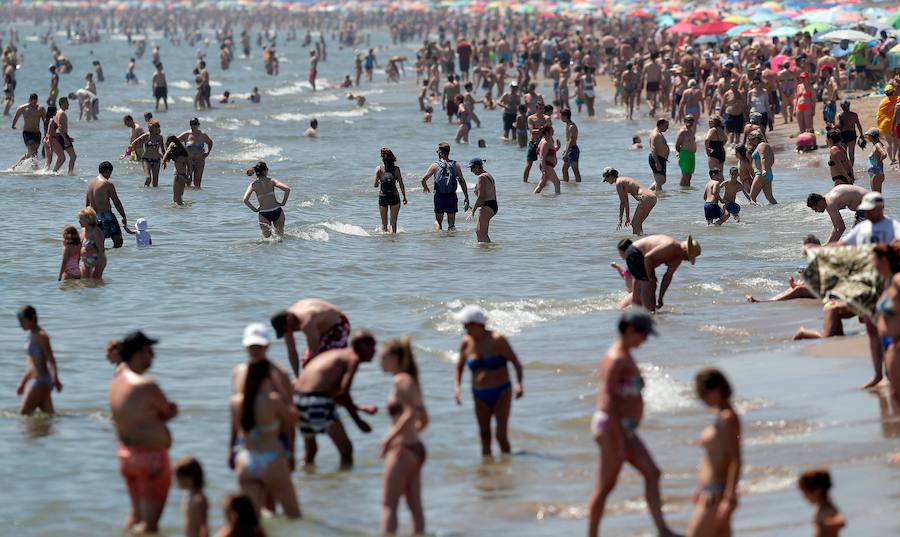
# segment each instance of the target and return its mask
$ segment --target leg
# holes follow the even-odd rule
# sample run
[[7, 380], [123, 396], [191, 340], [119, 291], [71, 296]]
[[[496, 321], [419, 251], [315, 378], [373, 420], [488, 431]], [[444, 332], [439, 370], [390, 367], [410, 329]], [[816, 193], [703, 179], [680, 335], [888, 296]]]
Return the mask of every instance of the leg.
[[[864, 323], [869, 343], [870, 351], [874, 372], [873, 379], [864, 385], [861, 389], [868, 389], [873, 387], [880, 383], [883, 377], [884, 362], [885, 355], [876, 326], [869, 318], [864, 318]], [[892, 384], [892, 388], [896, 385]]]
[[158, 533], [158, 524], [165, 507], [165, 501], [156, 501], [144, 499], [138, 500], [138, 507], [143, 526], [138, 531], [153, 534]]
[[555, 191], [556, 194], [560, 194], [561, 190], [560, 189], [560, 181], [554, 169], [548, 169], [549, 173], [550, 181], [552, 181], [554, 185]]
[[388, 232], [388, 207], [383, 206], [379, 206], [380, 215], [381, 221], [381, 232]]
[[[885, 353], [885, 366], [887, 375], [890, 382], [890, 391], [894, 401], [900, 404], [900, 355], [898, 355], [899, 350], [897, 345], [891, 345]], [[900, 463], [900, 458], [897, 462]]]
[[482, 206], [479, 210], [479, 212], [476, 224], [476, 236], [479, 243], [490, 243], [491, 241], [489, 237], [489, 224], [491, 219], [494, 215], [493, 210], [487, 207]]
[[449, 230], [455, 230], [455, 219], [456, 213], [447, 213], [448, 229]]
[[328, 434], [334, 443], [339, 452], [341, 461], [341, 468], [351, 468], [353, 465], [353, 446], [342, 424], [339, 420], [335, 420], [329, 427]]
[[491, 448], [491, 424], [492, 410], [486, 404], [476, 397], [473, 397], [474, 403], [474, 409], [479, 429], [479, 434], [482, 450], [482, 457], [489, 457], [492, 455]]
[[201, 189], [201, 183], [203, 174], [205, 167], [205, 160], [201, 160], [197, 161], [193, 161], [192, 164], [193, 171], [192, 175], [193, 183], [194, 188]]
[[528, 182], [529, 177], [533, 162], [531, 161], [527, 161], [527, 162], [524, 169], [523, 176], [523, 182]]
[[392, 233], [397, 234], [397, 228], [398, 216], [400, 208], [400, 204], [395, 204], [390, 207], [390, 222]]
[[604, 510], [607, 497], [615, 487], [623, 462], [614, 446], [610, 445], [608, 438], [605, 434], [600, 440], [600, 449], [598, 479], [589, 503], [589, 514], [588, 537], [599, 537], [599, 526]]
[[760, 175], [756, 175], [753, 180], [751, 186], [749, 197], [751, 203], [758, 204], [757, 199], [759, 194], [763, 189], [763, 185], [766, 179]]
[[65, 150], [69, 157], [69, 161], [68, 174], [70, 175], [74, 175], [74, 169], [77, 156], [75, 152], [73, 147], [70, 147]]
[[442, 229], [443, 217], [444, 213], [437, 213], [436, 211], [435, 216], [435, 231], [439, 231]]
[[570, 166], [568, 162], [564, 162], [562, 166], [562, 180], [566, 182], [569, 182], [569, 174], [568, 174]]
[[652, 203], [643, 199], [636, 207], [631, 222], [633, 232], [638, 235], [642, 235], [643, 233], [642, 225], [652, 210], [655, 206], [655, 199]]
[[762, 186], [762, 191], [768, 202], [773, 205], [778, 203], [777, 202], [774, 197], [773, 192], [772, 182], [765, 180]]
[[52, 387], [44, 384], [39, 384], [32, 383], [26, 390], [20, 409], [20, 414], [28, 416], [33, 414], [35, 410], [39, 408], [45, 399], [49, 399]]
[[142, 161], [142, 165], [144, 173], [145, 180], [144, 187], [150, 187], [152, 183], [152, 170], [151, 163], [146, 160]]
[[313, 465], [315, 460], [318, 449], [316, 438], [313, 434], [308, 436], [304, 435], [303, 439], [304, 441], [304, 465]]
[[718, 504], [705, 494], [700, 494], [696, 502], [696, 506], [687, 530], [686, 537], [719, 537], [723, 534], [717, 531], [716, 508]]
[[258, 222], [263, 238], [269, 238], [271, 235], [271, 226], [268, 220], [264, 218], [261, 214], [258, 218]]
[[411, 463], [415, 465], [414, 455], [401, 447], [397, 447], [389, 450], [385, 458], [381, 528], [381, 533], [391, 535], [396, 534], [398, 524], [397, 519], [397, 510], [400, 498], [408, 486], [409, 474], [412, 469]]
[[425, 521], [421, 495], [421, 463], [411, 474], [408, 478], [406, 490], [404, 494], [406, 499], [407, 505], [412, 517], [412, 535], [421, 535], [425, 534]]
[[152, 186], [156, 189], [158, 186], [159, 175], [160, 167], [160, 162], [156, 162], [151, 164]]
[[286, 517], [290, 519], [301, 518], [301, 512], [297, 495], [290, 477], [291, 474], [287, 458], [282, 457], [271, 463], [265, 472], [264, 481], [267, 486], [267, 492], [277, 503], [281, 505]]
[[574, 174], [576, 183], [580, 183], [582, 180], [580, 172], [579, 165], [578, 161], [576, 161], [571, 164]]
[[112, 236], [113, 246], [113, 248], [121, 248], [123, 244], [123, 239], [121, 232], [117, 234]]
[[499, 398], [493, 410], [496, 422], [496, 438], [502, 454], [509, 454], [511, 450], [510, 444], [508, 438], [508, 422], [511, 411], [512, 389], [510, 388]]
[[635, 436], [628, 440], [628, 462], [634, 466], [643, 476], [645, 480], [645, 495], [648, 507], [659, 535], [664, 536], [671, 535], [671, 531], [666, 524], [662, 512], [662, 503], [659, 483], [661, 476], [661, 472], [653, 461], [652, 457], [639, 437]]

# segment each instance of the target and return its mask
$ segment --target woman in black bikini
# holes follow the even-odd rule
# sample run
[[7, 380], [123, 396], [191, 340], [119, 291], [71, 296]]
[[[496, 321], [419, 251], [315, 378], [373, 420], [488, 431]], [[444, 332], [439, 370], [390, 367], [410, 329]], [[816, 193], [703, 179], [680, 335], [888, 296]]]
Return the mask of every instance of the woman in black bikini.
[[161, 152], [165, 141], [160, 133], [160, 124], [158, 120], [153, 119], [148, 122], [149, 132], [143, 134], [134, 140], [131, 145], [133, 150], [142, 147], [141, 157], [145, 178], [145, 187], [153, 186], [154, 188], [158, 187], [160, 164], [162, 157]]
[[[269, 238], [273, 227], [277, 236], [283, 236], [285, 217], [282, 207], [286, 205], [290, 192], [290, 188], [276, 179], [268, 177], [268, 168], [265, 162], [260, 161], [253, 167], [246, 170], [248, 176], [256, 175], [256, 179], [247, 187], [242, 201], [253, 211], [259, 213], [259, 225], [264, 238]], [[278, 203], [275, 193], [276, 187], [284, 192], [283, 200]], [[251, 196], [255, 191], [259, 207], [254, 207], [250, 202]]]
[[183, 205], [183, 193], [189, 182], [189, 169], [190, 165], [187, 151], [177, 137], [173, 136], [169, 136], [166, 141], [167, 147], [162, 159], [162, 167], [166, 167], [167, 162], [173, 161], [173, 200], [176, 205]]
[[724, 129], [722, 119], [716, 115], [709, 118], [709, 130], [705, 138], [705, 146], [708, 157], [708, 163], [709, 169], [717, 169], [724, 170], [724, 166], [726, 155], [725, 148], [725, 144], [727, 140], [727, 135]]
[[380, 361], [383, 371], [393, 376], [393, 388], [388, 398], [387, 409], [394, 424], [380, 445], [380, 456], [385, 459], [383, 502], [381, 525], [381, 534], [395, 534], [398, 526], [397, 511], [400, 498], [404, 496], [412, 516], [412, 535], [421, 535], [425, 533], [425, 522], [421, 494], [421, 471], [426, 459], [426, 450], [418, 434], [428, 426], [428, 418], [418, 380], [418, 373], [409, 338], [403, 337], [386, 343], [380, 355]]
[[407, 202], [405, 188], [400, 169], [396, 164], [396, 158], [390, 149], [382, 148], [381, 153], [382, 163], [377, 166], [374, 175], [373, 186], [379, 189], [379, 205], [381, 220], [381, 232], [388, 232], [388, 211], [390, 211], [390, 224], [392, 233], [397, 234], [397, 223], [401, 200], [400, 194], [402, 194], [404, 206]]

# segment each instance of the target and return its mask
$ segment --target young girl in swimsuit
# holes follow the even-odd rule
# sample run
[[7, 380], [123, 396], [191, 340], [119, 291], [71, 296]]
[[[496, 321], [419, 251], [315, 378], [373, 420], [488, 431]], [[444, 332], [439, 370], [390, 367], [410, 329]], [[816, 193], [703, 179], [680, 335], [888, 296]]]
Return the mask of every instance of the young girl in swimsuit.
[[100, 279], [106, 264], [106, 258], [104, 250], [105, 237], [97, 224], [96, 211], [90, 207], [85, 207], [79, 211], [79, 222], [82, 227], [81, 238], [81, 278], [86, 279]]
[[191, 457], [187, 457], [178, 461], [173, 470], [179, 488], [186, 492], [182, 503], [183, 525], [186, 537], [205, 537], [209, 536], [208, 519], [208, 501], [203, 492], [204, 484], [204, 475], [202, 467], [196, 459]]
[[51, 348], [49, 336], [38, 324], [38, 317], [35, 309], [31, 306], [25, 306], [16, 313], [21, 328], [30, 334], [26, 346], [26, 364], [25, 371], [18, 384], [16, 391], [17, 396], [24, 396], [20, 409], [20, 415], [31, 415], [37, 408], [46, 413], [54, 413], [51, 395], [53, 388], [61, 393], [63, 387], [58, 378], [58, 367]]
[[81, 251], [81, 240], [77, 229], [73, 226], [66, 226], [63, 231], [63, 237], [64, 245], [62, 253], [62, 258], [58, 280], [81, 279], [80, 261]]
[[418, 380], [418, 373], [409, 338], [404, 337], [386, 343], [380, 355], [380, 361], [383, 372], [393, 375], [393, 388], [388, 398], [387, 408], [393, 424], [379, 448], [381, 457], [385, 459], [384, 474], [383, 505], [380, 533], [394, 535], [398, 528], [397, 511], [400, 499], [404, 495], [412, 517], [412, 535], [421, 535], [425, 533], [425, 522], [421, 494], [421, 471], [426, 459], [426, 450], [418, 435], [428, 426], [428, 418]]
[[555, 171], [555, 167], [557, 163], [557, 153], [561, 146], [561, 142], [557, 139], [554, 147], [553, 140], [553, 128], [549, 121], [543, 130], [543, 135], [540, 143], [538, 147], [538, 153], [540, 161], [541, 180], [533, 192], [538, 195], [548, 183], [553, 183], [556, 195], [560, 193], [560, 181]]
[[797, 484], [807, 500], [818, 508], [813, 521], [813, 525], [815, 529], [814, 536], [819, 537], [838, 537], [840, 530], [846, 526], [846, 520], [833, 503], [829, 494], [832, 484], [829, 472], [825, 469], [815, 469], [802, 473]]
[[169, 136], [166, 141], [167, 148], [162, 158], [162, 165], [164, 169], [169, 161], [173, 161], [173, 202], [177, 205], [183, 205], [183, 192], [190, 183], [189, 170], [190, 172], [190, 164], [188, 152], [177, 137], [173, 136]]
[[[462, 403], [461, 382], [465, 367], [468, 366], [472, 373], [472, 390], [481, 441], [482, 455], [489, 458], [492, 454], [491, 447], [491, 418], [496, 422], [496, 438], [502, 454], [509, 454], [511, 450], [507, 435], [507, 429], [513, 392], [518, 399], [523, 396], [523, 370], [518, 358], [505, 337], [499, 332], [486, 329], [487, 316], [483, 310], [476, 306], [467, 306], [455, 315], [456, 319], [462, 323], [466, 332], [461, 341], [459, 356], [454, 372], [454, 397], [458, 405]], [[512, 364], [516, 373], [516, 385], [514, 389], [508, 373], [508, 363]]]
[[700, 442], [704, 449], [704, 456], [700, 464], [698, 489], [694, 493], [695, 510], [688, 526], [687, 537], [699, 537], [711, 535], [731, 535], [731, 518], [737, 505], [737, 488], [740, 477], [741, 466], [740, 421], [730, 402], [732, 391], [728, 381], [721, 372], [715, 369], [704, 369], [697, 374], [695, 385], [698, 397], [710, 408], [716, 410], [716, 421], [701, 432]]

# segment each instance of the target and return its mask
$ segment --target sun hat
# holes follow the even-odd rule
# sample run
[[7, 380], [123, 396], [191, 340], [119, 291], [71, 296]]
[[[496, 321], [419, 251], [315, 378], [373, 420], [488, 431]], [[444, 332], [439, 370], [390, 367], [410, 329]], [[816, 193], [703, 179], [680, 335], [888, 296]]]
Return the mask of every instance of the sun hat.
[[883, 197], [880, 193], [876, 192], [870, 192], [865, 195], [857, 208], [858, 210], [867, 211], [875, 209], [877, 207], [884, 207], [884, 201]]
[[699, 243], [693, 239], [692, 235], [689, 235], [686, 240], [683, 244], [687, 251], [688, 259], [691, 264], [694, 265], [696, 258], [701, 255], [701, 247]]
[[487, 316], [484, 310], [480, 307], [476, 305], [467, 305], [453, 315], [455, 319], [464, 325], [471, 324], [478, 324], [484, 326], [486, 326]]
[[245, 327], [242, 342], [243, 347], [257, 346], [269, 346], [271, 343], [271, 334], [266, 326], [261, 323], [251, 323]]

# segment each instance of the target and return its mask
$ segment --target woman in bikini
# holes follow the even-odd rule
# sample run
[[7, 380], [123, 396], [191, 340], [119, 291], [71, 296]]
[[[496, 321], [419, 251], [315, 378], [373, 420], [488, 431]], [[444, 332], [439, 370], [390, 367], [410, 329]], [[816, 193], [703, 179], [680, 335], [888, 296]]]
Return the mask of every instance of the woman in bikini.
[[842, 141], [839, 130], [833, 129], [827, 133], [826, 138], [829, 148], [829, 158], [828, 162], [830, 173], [834, 186], [842, 184], [855, 184], [855, 179], [853, 171], [853, 166], [848, 153]]
[[628, 462], [643, 475], [646, 485], [645, 492], [647, 505], [660, 536], [669, 537], [674, 535], [663, 518], [659, 482], [661, 473], [637, 432], [643, 413], [642, 391], [644, 384], [640, 371], [630, 352], [644, 343], [651, 334], [655, 334], [652, 316], [642, 308], [633, 307], [626, 310], [620, 318], [618, 325], [619, 336], [604, 356], [600, 365], [601, 388], [598, 393], [596, 409], [591, 424], [594, 439], [600, 449], [598, 479], [589, 504], [589, 537], [597, 537], [607, 497], [612, 492], [624, 463]]
[[810, 81], [808, 73], [804, 72], [799, 75], [800, 82], [797, 86], [795, 93], [795, 110], [796, 110], [799, 133], [804, 133], [809, 129], [813, 129], [813, 120], [815, 112], [815, 98], [812, 85]]
[[778, 204], [774, 198], [772, 185], [774, 178], [772, 168], [774, 164], [774, 152], [770, 145], [766, 142], [763, 134], [759, 131], [755, 131], [748, 139], [747, 151], [751, 151], [751, 158], [754, 168], [756, 168], [751, 186], [749, 197], [751, 203], [757, 204], [757, 198], [760, 192], [762, 192], [770, 204]]
[[[270, 238], [273, 228], [277, 237], [283, 236], [285, 217], [282, 207], [286, 205], [291, 189], [283, 183], [268, 176], [268, 168], [265, 162], [260, 161], [253, 167], [245, 171], [248, 176], [256, 175], [256, 179], [247, 187], [243, 199], [244, 204], [259, 215], [258, 219], [263, 238]], [[277, 201], [275, 191], [276, 187], [285, 193], [281, 202]], [[259, 207], [254, 207], [250, 201], [252, 193], [256, 193]]]
[[730, 402], [732, 390], [728, 381], [720, 371], [715, 369], [704, 369], [697, 374], [695, 384], [697, 395], [708, 407], [716, 411], [716, 421], [701, 432], [700, 443], [704, 449], [704, 455], [699, 467], [698, 488], [693, 495], [695, 509], [687, 530], [687, 537], [731, 536], [731, 519], [737, 504], [737, 491], [741, 469], [741, 428], [740, 421]]
[[190, 161], [190, 176], [192, 180], [194, 188], [200, 188], [205, 166], [205, 160], [209, 155], [213, 147], [213, 143], [210, 137], [204, 132], [199, 129], [200, 123], [199, 118], [192, 118], [189, 123], [190, 129], [178, 136], [178, 140], [183, 144], [188, 153]]
[[177, 205], [183, 205], [183, 194], [186, 188], [190, 183], [190, 162], [188, 152], [177, 137], [173, 136], [169, 136], [166, 141], [166, 150], [162, 158], [162, 165], [164, 169], [170, 160], [173, 164], [173, 202]]
[[279, 438], [279, 432], [296, 424], [297, 416], [292, 402], [283, 398], [271, 383], [273, 374], [270, 363], [266, 358], [266, 353], [272, 337], [265, 325], [251, 324], [244, 330], [243, 344], [251, 358], [241, 391], [231, 397], [230, 404], [232, 430], [237, 432], [239, 447], [233, 461], [240, 488], [252, 501], [257, 513], [266, 505], [268, 498], [280, 504], [287, 518], [297, 518], [301, 516], [298, 500], [290, 477], [293, 464], [293, 456]]
[[52, 414], [54, 410], [51, 394], [54, 388], [61, 393], [63, 386], [58, 379], [58, 367], [51, 348], [49, 336], [38, 324], [38, 318], [35, 308], [29, 305], [21, 308], [16, 314], [21, 328], [28, 333], [28, 340], [26, 346], [26, 364], [25, 371], [18, 384], [16, 391], [17, 396], [24, 396], [20, 409], [20, 415], [32, 415], [36, 409]]
[[141, 153], [141, 157], [145, 178], [145, 187], [158, 187], [160, 165], [164, 140], [160, 132], [161, 130], [159, 121], [155, 119], [151, 119], [148, 123], [148, 128], [149, 132], [143, 134], [135, 139], [131, 144], [133, 150]]
[[872, 147], [872, 152], [868, 158], [869, 166], [867, 170], [871, 183], [871, 191], [878, 192], [882, 192], [882, 185], [885, 179], [884, 170], [884, 161], [887, 157], [887, 152], [884, 146], [881, 142], [880, 132], [877, 128], [873, 128], [865, 133], [865, 139]]
[[[475, 413], [478, 423], [483, 457], [491, 457], [491, 418], [496, 420], [496, 438], [502, 454], [507, 455], [512, 451], [507, 436], [507, 430], [513, 391], [517, 399], [523, 397], [523, 368], [506, 338], [499, 332], [486, 329], [486, 313], [478, 306], [471, 305], [465, 307], [454, 316], [462, 324], [467, 334], [462, 338], [458, 360], [454, 372], [454, 397], [458, 405], [462, 403], [461, 381], [466, 365], [472, 372], [472, 389]], [[507, 364], [512, 363], [516, 373], [516, 384], [514, 390], [509, 375]]]
[[380, 456], [385, 460], [381, 528], [381, 534], [395, 535], [398, 526], [397, 511], [401, 496], [405, 498], [412, 517], [412, 535], [425, 535], [425, 523], [421, 492], [421, 471], [426, 459], [426, 450], [418, 435], [428, 426], [428, 418], [418, 380], [418, 373], [409, 338], [403, 337], [386, 343], [380, 355], [380, 361], [383, 372], [393, 375], [393, 388], [388, 398], [387, 409], [393, 424], [379, 448]]
[[[642, 225], [658, 201], [654, 192], [631, 177], [619, 176], [618, 170], [608, 167], [603, 170], [602, 177], [605, 182], [615, 185], [620, 202], [619, 207], [619, 218], [617, 228], [631, 226], [635, 235], [643, 235]], [[637, 202], [633, 218], [631, 218], [628, 195], [632, 196]]]
[[81, 253], [81, 279], [101, 279], [107, 262], [105, 254], [104, 236], [97, 223], [96, 211], [90, 207], [84, 207], [79, 212], [79, 222], [83, 229], [80, 236], [82, 248]]
[[595, 107], [594, 109], [596, 95], [595, 88], [595, 69], [588, 66], [584, 66], [583, 85], [583, 93], [588, 117], [591, 118], [595, 116]]
[[560, 193], [560, 182], [555, 170], [557, 163], [557, 153], [561, 146], [561, 142], [557, 139], [554, 146], [553, 133], [553, 128], [549, 121], [542, 131], [542, 138], [538, 147], [538, 156], [540, 160], [539, 166], [541, 173], [541, 180], [533, 192], [538, 195], [549, 182], [554, 185], [556, 195]]
[[[890, 392], [895, 401], [900, 405], [900, 343], [900, 309], [895, 305], [900, 304], [900, 243], [895, 242], [890, 244], [879, 244], [875, 246], [873, 253], [873, 263], [876, 270], [885, 281], [885, 288], [875, 308], [876, 320], [876, 325], [884, 353], [884, 365], [890, 384]], [[880, 381], [882, 364], [876, 362], [875, 385]]]
[[708, 163], [709, 169], [716, 169], [723, 170], [726, 157], [725, 145], [728, 139], [722, 119], [718, 115], [710, 116], [708, 123], [709, 129], [705, 137], [705, 148], [708, 159]]

